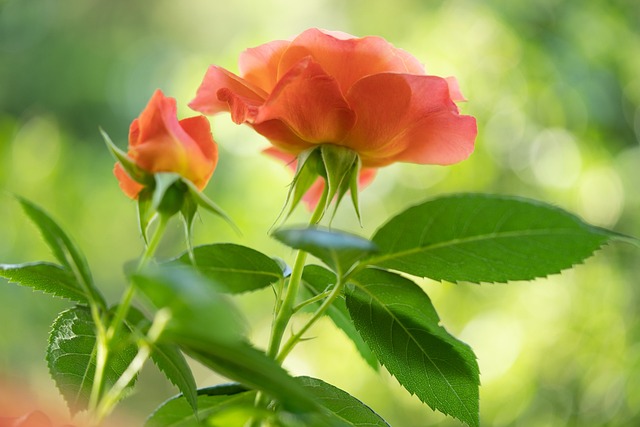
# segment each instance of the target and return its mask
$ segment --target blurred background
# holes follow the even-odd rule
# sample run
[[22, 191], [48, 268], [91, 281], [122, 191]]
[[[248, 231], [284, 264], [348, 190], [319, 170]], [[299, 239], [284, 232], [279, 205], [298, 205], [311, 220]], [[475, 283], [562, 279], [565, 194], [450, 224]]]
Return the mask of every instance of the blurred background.
[[[334, 226], [368, 236], [393, 213], [440, 193], [477, 191], [528, 196], [564, 207], [592, 223], [640, 237], [640, 10], [634, 0], [531, 1], [321, 0], [205, 1], [0, 0], [0, 263], [53, 260], [34, 226], [25, 219], [10, 192], [38, 202], [55, 217], [86, 253], [94, 275], [110, 301], [116, 302], [124, 286], [122, 265], [140, 255], [143, 246], [137, 230], [135, 204], [121, 193], [111, 173], [113, 162], [97, 130], [100, 125], [124, 149], [130, 121], [140, 113], [156, 87], [178, 100], [180, 118], [195, 115], [185, 105], [192, 99], [208, 65], [217, 64], [237, 73], [237, 57], [242, 50], [274, 39], [289, 38], [312, 26], [362, 35], [379, 35], [425, 62], [429, 74], [457, 76], [468, 102], [461, 105], [462, 113], [477, 116], [479, 131], [476, 151], [468, 160], [452, 167], [396, 165], [383, 169], [374, 183], [362, 193], [363, 227], [346, 202], [339, 211]], [[449, 331], [474, 347], [481, 370], [481, 420], [485, 426], [640, 426], [640, 253], [628, 245], [608, 246], [572, 271], [534, 282], [482, 286], [421, 281]], [[269, 144], [258, 135], [223, 115], [211, 119], [221, 150], [220, 163], [206, 193], [229, 213], [245, 232], [240, 238], [219, 219], [204, 213], [196, 226], [196, 243], [233, 241], [291, 261], [292, 253], [267, 236], [283, 204], [290, 175], [282, 166], [258, 153]], [[293, 373], [315, 375], [359, 397], [396, 427], [457, 426], [457, 421], [434, 412], [403, 390], [390, 375], [369, 369], [343, 335], [326, 321], [313, 330], [316, 339], [300, 345], [286, 365]], [[20, 385], [39, 399], [62, 403], [43, 362], [50, 323], [68, 304], [0, 280], [0, 378]], [[122, 403], [116, 413], [140, 421], [176, 390], [150, 367], [144, 371], [135, 394]], [[266, 343], [273, 297], [270, 289], [240, 298], [258, 345]], [[177, 222], [160, 249], [160, 256], [170, 257], [185, 249]], [[225, 381], [194, 363], [201, 387]], [[300, 209], [289, 222], [305, 222], [308, 214]]]

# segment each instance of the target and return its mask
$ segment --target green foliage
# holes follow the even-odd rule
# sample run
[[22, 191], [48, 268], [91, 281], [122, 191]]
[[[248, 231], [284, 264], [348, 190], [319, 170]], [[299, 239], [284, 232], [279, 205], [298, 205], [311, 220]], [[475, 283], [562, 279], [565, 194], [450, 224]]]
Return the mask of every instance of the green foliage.
[[444, 197], [426, 202], [408, 209], [391, 219], [376, 232], [372, 240], [380, 247], [381, 254], [367, 260], [368, 264], [396, 270], [437, 280], [480, 282], [505, 282], [513, 280], [528, 280], [557, 273], [583, 261], [604, 244], [617, 236], [609, 231], [588, 225], [576, 217], [560, 209], [540, 202], [514, 197], [479, 194], [464, 194]]
[[12, 265], [8, 264], [0, 264], [0, 276], [4, 277], [13, 283], [32, 288], [36, 290], [44, 292], [57, 297], [64, 298], [77, 302], [83, 303], [87, 303], [87, 297], [85, 291], [78, 283], [74, 274], [64, 267], [55, 264], [44, 262], [37, 262], [35, 263], [29, 263]]
[[348, 233], [317, 227], [307, 228], [282, 228], [275, 231], [272, 235], [279, 241], [295, 249], [303, 250], [315, 256], [340, 275], [345, 273], [359, 260], [377, 251], [377, 246], [367, 239]]
[[[193, 249], [193, 260], [198, 271], [211, 281], [217, 285], [219, 289], [232, 293], [241, 293], [261, 289], [283, 279], [283, 274], [281, 268], [274, 260], [254, 249], [239, 245], [227, 243], [200, 246]], [[192, 261], [190, 255], [186, 253], [170, 263], [173, 265], [191, 266]]]
[[[344, 299], [338, 297], [328, 309], [326, 314], [338, 328], [342, 330], [353, 343], [364, 360], [375, 370], [379, 370], [379, 364], [377, 359], [369, 347], [364, 341], [355, 327], [349, 313]], [[303, 288], [309, 298], [320, 295], [336, 284], [336, 277], [334, 273], [320, 266], [312, 265], [306, 265], [303, 274]], [[316, 309], [320, 306], [320, 302], [315, 302], [309, 306]]]
[[[77, 306], [61, 313], [52, 326], [49, 338], [46, 358], [50, 373], [61, 393], [64, 397], [72, 413], [87, 409], [93, 385], [96, 366], [97, 345], [96, 326], [93, 321], [89, 308], [82, 306]], [[128, 333], [122, 333], [114, 338], [110, 344], [110, 356], [107, 358], [103, 390], [107, 390], [118, 380], [135, 356], [136, 352], [136, 347], [131, 341]]]
[[347, 306], [357, 329], [383, 365], [408, 391], [433, 408], [459, 419], [471, 426], [479, 426], [479, 371], [474, 353], [467, 345], [457, 340], [439, 325], [439, 318], [428, 296], [413, 282], [394, 273], [373, 269], [366, 269], [351, 277], [347, 292]]
[[24, 211], [39, 229], [44, 239], [49, 246], [57, 260], [69, 271], [73, 273], [78, 283], [84, 290], [89, 299], [103, 307], [107, 306], [103, 297], [95, 286], [86, 260], [82, 253], [54, 220], [49, 215], [36, 205], [25, 199], [19, 197], [18, 199]]
[[378, 427], [389, 427], [389, 425], [372, 410], [367, 406], [357, 399], [344, 391], [337, 388], [319, 379], [308, 377], [298, 377], [305, 388], [311, 392], [316, 399], [329, 411], [331, 421], [331, 426]]
[[[151, 358], [156, 365], [169, 381], [179, 389], [193, 411], [197, 411], [197, 402], [196, 383], [191, 370], [185, 358], [178, 348], [175, 344], [155, 342], [151, 344]], [[126, 324], [130, 331], [138, 331], [145, 334], [148, 332], [151, 322], [138, 310], [134, 308], [130, 308], [126, 321]]]
[[[206, 425], [221, 425], [216, 422], [216, 417], [221, 417], [230, 410], [237, 411], [238, 407], [245, 411], [244, 423], [258, 411], [253, 405], [256, 393], [236, 384], [225, 384], [212, 387], [197, 390], [198, 412], [195, 414], [182, 394], [166, 401], [155, 410], [146, 421], [145, 427], [188, 427]], [[242, 427], [245, 423], [240, 424], [224, 424], [230, 427], [237, 426]]]

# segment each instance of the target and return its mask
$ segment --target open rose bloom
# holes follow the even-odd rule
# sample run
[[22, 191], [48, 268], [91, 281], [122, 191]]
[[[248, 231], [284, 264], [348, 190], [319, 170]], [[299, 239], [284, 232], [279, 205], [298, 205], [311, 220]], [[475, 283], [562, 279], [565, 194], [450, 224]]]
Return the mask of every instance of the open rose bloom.
[[448, 165], [466, 159], [473, 150], [477, 129], [474, 117], [460, 115], [455, 102], [464, 100], [454, 79], [426, 75], [420, 62], [408, 53], [377, 37], [356, 38], [347, 34], [309, 28], [291, 41], [273, 41], [243, 52], [239, 60], [240, 76], [216, 66], [210, 66], [190, 107], [205, 114], [213, 114], [224, 111], [230, 112], [234, 122], [248, 124], [272, 143], [270, 154], [282, 159], [294, 159], [301, 153], [321, 144], [331, 144], [348, 148], [356, 152], [362, 164], [361, 183], [373, 179], [372, 170], [395, 162]]
[[[164, 96], [161, 91], [157, 90], [139, 117], [132, 122], [129, 133], [129, 146], [127, 154], [134, 164], [143, 171], [150, 174], [162, 172], [173, 172], [190, 181], [199, 189], [203, 189], [212, 175], [218, 160], [217, 146], [212, 136], [209, 121], [205, 116], [199, 116], [178, 120], [176, 113], [176, 99]], [[137, 198], [144, 186], [129, 175], [120, 163], [116, 163], [114, 171], [122, 189], [130, 198]]]

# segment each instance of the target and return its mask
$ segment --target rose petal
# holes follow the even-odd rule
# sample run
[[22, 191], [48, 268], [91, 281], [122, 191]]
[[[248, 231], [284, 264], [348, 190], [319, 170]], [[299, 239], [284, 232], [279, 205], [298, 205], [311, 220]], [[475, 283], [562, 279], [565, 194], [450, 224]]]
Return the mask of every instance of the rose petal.
[[305, 58], [297, 64], [285, 75], [281, 78], [269, 97], [259, 109], [253, 124], [258, 124], [272, 120], [279, 120], [285, 124], [301, 139], [310, 143], [336, 143], [343, 139], [355, 121], [355, 116], [339, 90], [335, 79], [325, 73], [321, 67], [309, 58]]
[[188, 157], [188, 166], [184, 173], [184, 177], [192, 181], [199, 189], [203, 189], [206, 185], [211, 177], [218, 161], [218, 149], [211, 132], [210, 124], [207, 118], [203, 116], [198, 116], [180, 120], [180, 125], [187, 135], [196, 143], [198, 150], [189, 149]]
[[239, 64], [240, 76], [250, 83], [266, 92], [270, 92], [277, 83], [277, 73], [278, 67], [281, 57], [285, 50], [289, 45], [291, 41], [277, 40], [256, 47], [248, 49], [241, 53], [239, 60]]
[[315, 29], [309, 29], [294, 39], [282, 56], [278, 70], [278, 76], [281, 77], [304, 58], [310, 56], [322, 67], [327, 74], [335, 77], [343, 93], [347, 92], [354, 83], [365, 76], [385, 72], [415, 73], [420, 72], [421, 67], [416, 59], [410, 60], [411, 55], [406, 52], [396, 48], [381, 37], [370, 36], [361, 38], [352, 38], [336, 37], [331, 33]]
[[466, 99], [461, 92], [457, 78], [450, 76], [445, 78], [448, 85], [451, 99], [456, 102], [461, 102], [466, 101]]
[[244, 98], [253, 103], [261, 104], [268, 94], [258, 87], [228, 71], [223, 68], [215, 66], [211, 66], [207, 71], [194, 99], [189, 103], [189, 107], [196, 111], [209, 115], [224, 111], [230, 111], [230, 107], [226, 99], [220, 99], [218, 94], [221, 89], [227, 90], [235, 96]]
[[133, 199], [137, 199], [139, 193], [144, 187], [139, 183], [132, 179], [126, 172], [120, 164], [121, 163], [116, 163], [114, 167], [113, 172], [119, 182], [119, 185], [123, 192], [129, 197]]
[[347, 96], [350, 104], [356, 112], [358, 119], [352, 130], [342, 143], [359, 153], [365, 167], [379, 167], [398, 161], [426, 164], [451, 164], [465, 159], [473, 150], [477, 129], [474, 117], [459, 115], [457, 107], [451, 100], [449, 86], [446, 80], [438, 77], [403, 74], [384, 73], [367, 77], [357, 82]]

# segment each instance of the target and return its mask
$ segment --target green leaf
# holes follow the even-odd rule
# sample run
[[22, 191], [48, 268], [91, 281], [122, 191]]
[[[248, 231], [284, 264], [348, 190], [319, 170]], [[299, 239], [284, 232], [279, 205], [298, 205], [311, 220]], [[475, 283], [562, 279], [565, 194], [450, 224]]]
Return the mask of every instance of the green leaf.
[[35, 263], [29, 263], [12, 265], [8, 264], [0, 264], [0, 276], [6, 278], [11, 282], [53, 295], [59, 297], [82, 303], [87, 303], [86, 293], [78, 283], [74, 275], [67, 269], [61, 266], [55, 264], [43, 262], [37, 262]]
[[[193, 255], [197, 269], [207, 278], [217, 284], [219, 288], [231, 293], [239, 293], [261, 289], [273, 283], [283, 279], [282, 270], [274, 260], [256, 250], [240, 245], [224, 243], [226, 244], [214, 244], [201, 246], [194, 248]], [[185, 253], [176, 260], [172, 261], [169, 265], [191, 265], [189, 254]]]
[[377, 251], [376, 245], [367, 239], [348, 233], [317, 227], [307, 228], [282, 228], [275, 231], [273, 237], [292, 248], [303, 250], [317, 257], [340, 275], [344, 273], [359, 260]]
[[[243, 409], [246, 413], [245, 421], [255, 413], [253, 405], [256, 393], [236, 384], [225, 384], [197, 390], [198, 415], [194, 414], [189, 404], [182, 394], [163, 402], [146, 420], [145, 427], [186, 427], [206, 425], [217, 425], [205, 422], [210, 418], [222, 415], [230, 410]], [[237, 426], [242, 427], [244, 423]]]
[[[97, 348], [95, 326], [89, 308], [82, 306], [77, 306], [61, 313], [54, 323], [49, 338], [46, 358], [50, 373], [62, 395], [65, 399], [72, 413], [87, 409], [94, 378], [96, 366], [96, 354]], [[108, 390], [124, 372], [135, 356], [137, 351], [136, 345], [131, 342], [128, 334], [120, 334], [115, 336], [111, 345], [105, 371], [104, 384], [104, 390]]]
[[253, 348], [250, 344], [240, 341], [233, 343], [226, 342], [218, 343], [197, 341], [185, 336], [172, 337], [183, 349], [187, 354], [201, 363], [226, 377], [239, 382], [249, 388], [262, 391], [280, 402], [283, 407], [294, 412], [314, 412], [318, 409], [318, 405], [309, 393], [277, 363], [263, 352]]
[[399, 275], [381, 270], [367, 269], [354, 275], [347, 287], [347, 306], [356, 327], [383, 365], [408, 391], [433, 408], [459, 419], [471, 426], [479, 426], [479, 372], [475, 356], [470, 348], [450, 335], [439, 324], [439, 318], [428, 297], [415, 283]]
[[106, 132], [102, 129], [100, 129], [101, 134], [109, 150], [117, 162], [119, 162], [127, 174], [135, 181], [145, 186], [152, 186], [154, 183], [154, 179], [153, 175], [143, 170], [123, 151], [115, 145]]
[[[344, 299], [338, 297], [328, 309], [326, 313], [336, 326], [343, 331], [346, 335], [354, 344], [356, 348], [362, 357], [376, 372], [379, 368], [378, 360], [369, 347], [364, 341], [355, 327], [349, 313]], [[304, 269], [302, 278], [303, 280], [303, 288], [310, 297], [321, 294], [336, 283], [336, 277], [334, 273], [320, 266], [312, 265], [307, 265]], [[316, 308], [320, 307], [321, 302], [317, 302], [311, 305]]]
[[[177, 387], [182, 393], [191, 408], [193, 412], [197, 411], [197, 396], [196, 392], [197, 386], [191, 370], [184, 357], [177, 346], [172, 344], [166, 344], [154, 342], [151, 346], [152, 351], [151, 356], [152, 360], [169, 381]], [[147, 333], [151, 323], [140, 311], [131, 306], [126, 321], [126, 326], [134, 333], [138, 331], [143, 334]]]
[[385, 422], [382, 418], [366, 405], [346, 392], [319, 379], [308, 377], [299, 377], [298, 379], [309, 392], [328, 410], [332, 417], [332, 426], [343, 426], [389, 427], [389, 424]]
[[168, 308], [171, 312], [171, 318], [165, 332], [175, 335], [183, 335], [198, 340], [216, 342], [236, 342], [244, 335], [246, 325], [244, 320], [228, 298], [224, 295], [210, 282], [191, 268], [178, 268], [165, 266], [161, 268], [150, 269], [143, 272], [135, 273], [132, 277], [132, 281], [152, 303], [157, 309]]
[[43, 237], [52, 251], [56, 259], [65, 267], [73, 273], [77, 281], [84, 289], [88, 298], [106, 308], [105, 300], [93, 283], [90, 271], [88, 265], [84, 256], [56, 222], [46, 213], [36, 205], [25, 199], [18, 197], [19, 202], [27, 215], [39, 229]]
[[505, 282], [513, 280], [529, 280], [560, 272], [582, 262], [604, 244], [621, 236], [612, 232], [586, 224], [576, 217], [558, 208], [539, 202], [515, 197], [475, 194], [465, 194], [443, 197], [417, 205], [396, 216], [379, 229], [372, 238], [382, 253], [366, 261], [367, 264], [383, 267], [437, 280], [481, 282]]

